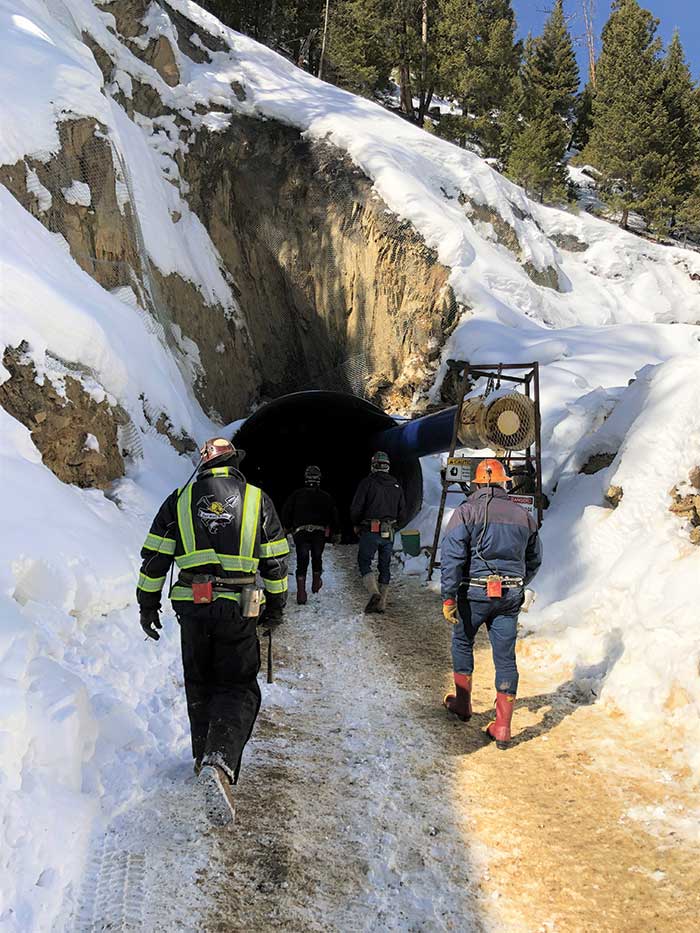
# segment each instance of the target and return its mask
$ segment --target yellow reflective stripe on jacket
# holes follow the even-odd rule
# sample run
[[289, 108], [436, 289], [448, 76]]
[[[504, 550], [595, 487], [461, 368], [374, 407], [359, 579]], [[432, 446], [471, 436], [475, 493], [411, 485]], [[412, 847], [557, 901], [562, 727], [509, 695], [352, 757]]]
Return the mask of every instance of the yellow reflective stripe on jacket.
[[137, 587], [145, 592], [160, 593], [168, 575], [157, 578], [149, 577], [140, 572], [138, 580]]
[[185, 554], [190, 554], [196, 550], [196, 545], [192, 511], [192, 484], [189, 484], [183, 492], [179, 495], [177, 507], [178, 524]]
[[175, 560], [178, 567], [184, 570], [212, 564], [220, 565], [226, 571], [241, 571], [247, 573], [256, 573], [260, 561], [256, 558], [251, 558], [233, 555], [218, 554], [214, 549], [203, 549], [188, 554], [176, 556]]
[[221, 554], [219, 557], [220, 562], [224, 570], [229, 571], [242, 571], [248, 573], [255, 573], [258, 568], [259, 560], [255, 558], [237, 555], [225, 555]]
[[[174, 601], [194, 601], [193, 593], [191, 587], [175, 585], [170, 592], [170, 599]], [[215, 590], [213, 594], [214, 599], [226, 599], [236, 601], [240, 601], [240, 593], [234, 592], [224, 592]]]
[[284, 538], [269, 542], [260, 544], [260, 554], [261, 558], [270, 558], [279, 556], [283, 556], [289, 553], [289, 546], [286, 538]]
[[219, 557], [214, 549], [208, 548], [200, 550], [192, 550], [188, 553], [176, 556], [175, 561], [178, 567], [183, 569], [210, 564], [219, 564]]
[[288, 578], [286, 577], [280, 580], [271, 580], [263, 578], [264, 589], [270, 594], [274, 594], [286, 592], [288, 589]]
[[171, 555], [175, 554], [176, 543], [174, 539], [159, 536], [149, 532], [146, 538], [142, 548], [155, 551], [162, 554]]
[[251, 558], [253, 557], [259, 522], [261, 497], [261, 489], [247, 483], [244, 497], [239, 550], [241, 556]]

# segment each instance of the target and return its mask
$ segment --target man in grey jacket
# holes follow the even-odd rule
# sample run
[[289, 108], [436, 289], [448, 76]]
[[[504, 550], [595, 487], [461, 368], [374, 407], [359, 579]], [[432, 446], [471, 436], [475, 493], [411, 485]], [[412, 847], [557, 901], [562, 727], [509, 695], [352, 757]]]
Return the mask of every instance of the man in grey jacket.
[[453, 626], [452, 649], [455, 692], [444, 698], [445, 707], [465, 722], [471, 717], [471, 694], [474, 663], [473, 647], [476, 634], [483, 623], [487, 626], [496, 670], [496, 719], [487, 728], [487, 735], [502, 747], [510, 741], [513, 707], [518, 685], [518, 674], [515, 651], [518, 615], [524, 599], [524, 588], [536, 574], [542, 559], [542, 551], [536, 523], [533, 517], [508, 497], [505, 487], [508, 478], [501, 463], [493, 458], [479, 463], [475, 476], [476, 491], [452, 514], [441, 547], [441, 588], [444, 616]]

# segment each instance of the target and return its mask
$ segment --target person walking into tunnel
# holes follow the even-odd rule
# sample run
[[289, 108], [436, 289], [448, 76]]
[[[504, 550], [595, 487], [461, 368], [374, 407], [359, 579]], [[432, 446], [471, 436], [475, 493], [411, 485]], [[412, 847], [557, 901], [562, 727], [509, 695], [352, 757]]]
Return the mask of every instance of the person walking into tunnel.
[[[281, 622], [287, 593], [287, 558], [289, 547], [271, 499], [257, 487], [248, 484], [238, 468], [243, 454], [221, 437], [204, 443], [194, 480], [168, 496], [155, 517], [141, 551], [142, 563], [137, 589], [141, 625], [148, 638], [159, 640], [161, 592], [174, 562], [180, 572], [169, 594], [179, 622], [185, 687], [195, 770], [202, 784], [207, 812], [214, 822], [224, 826], [234, 815], [232, 787], [238, 779], [243, 749], [249, 739], [260, 708], [261, 695], [257, 680], [261, 659], [256, 627], [260, 620], [269, 628]], [[258, 619], [262, 595], [255, 579], [259, 570], [265, 593], [264, 617]]]
[[282, 522], [287, 533], [292, 533], [295, 543], [297, 562], [296, 571], [297, 603], [302, 605], [307, 603], [306, 579], [310, 560], [312, 567], [312, 593], [317, 593], [321, 590], [323, 568], [322, 557], [326, 541], [339, 533], [340, 523], [337, 507], [331, 495], [320, 488], [322, 476], [318, 466], [311, 465], [306, 467], [304, 475], [304, 486], [292, 492], [285, 502], [282, 509]]
[[524, 599], [524, 588], [537, 573], [542, 559], [542, 550], [535, 519], [508, 497], [505, 486], [509, 478], [499, 460], [487, 459], [478, 464], [475, 474], [476, 490], [453, 512], [441, 545], [441, 588], [444, 618], [453, 625], [452, 650], [455, 693], [446, 695], [443, 702], [448, 710], [466, 722], [472, 715], [471, 697], [474, 662], [473, 646], [478, 629], [485, 624], [489, 635], [496, 672], [496, 719], [487, 726], [486, 734], [502, 748], [510, 741], [513, 710], [518, 684], [516, 641], [518, 615]]
[[[406, 505], [403, 489], [395, 477], [390, 474], [390, 459], [384, 451], [377, 451], [371, 459], [371, 473], [360, 482], [351, 504], [350, 515], [355, 531], [359, 536], [358, 563], [363, 583], [370, 597], [365, 607], [365, 613], [385, 613], [388, 593], [391, 575], [390, 571], [394, 534], [406, 521]], [[378, 554], [378, 582], [372, 567], [375, 554]]]

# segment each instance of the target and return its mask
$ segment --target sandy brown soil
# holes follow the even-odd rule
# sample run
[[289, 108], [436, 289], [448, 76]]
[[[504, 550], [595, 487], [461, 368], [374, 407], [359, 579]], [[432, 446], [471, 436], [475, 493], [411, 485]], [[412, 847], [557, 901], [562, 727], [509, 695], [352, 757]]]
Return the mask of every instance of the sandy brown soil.
[[415, 582], [406, 579], [398, 585], [398, 598], [390, 621], [375, 630], [397, 665], [414, 683], [412, 698], [416, 712], [433, 718], [451, 764], [450, 791], [473, 820], [474, 838], [488, 846], [491, 861], [482, 888], [498, 902], [499, 929], [577, 931], [697, 931], [700, 927], [700, 847], [678, 836], [672, 824], [660, 824], [654, 834], [627, 814], [631, 807], [697, 808], [699, 800], [689, 789], [685, 771], [658, 756], [653, 741], [600, 708], [560, 671], [547, 669], [541, 648], [532, 638], [519, 642], [520, 694], [514, 714], [514, 746], [503, 752], [483, 740], [481, 730], [490, 721], [493, 698], [493, 669], [487, 637], [482, 635], [477, 655], [474, 697], [475, 717], [466, 725], [438, 710], [438, 680], [448, 688], [450, 683], [446, 633], [435, 624], [434, 598], [424, 592], [417, 598]]

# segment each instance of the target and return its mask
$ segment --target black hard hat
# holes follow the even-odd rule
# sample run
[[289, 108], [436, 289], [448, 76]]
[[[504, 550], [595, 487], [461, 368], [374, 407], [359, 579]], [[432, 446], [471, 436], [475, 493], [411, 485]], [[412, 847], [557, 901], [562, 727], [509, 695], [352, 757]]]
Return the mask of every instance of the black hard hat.
[[372, 456], [371, 465], [372, 472], [388, 472], [390, 468], [390, 462], [388, 454], [383, 451], [378, 451]]
[[311, 465], [306, 467], [304, 475], [305, 484], [315, 486], [320, 485], [322, 475], [319, 466]]

